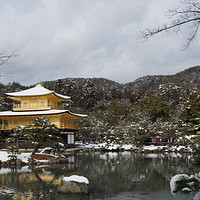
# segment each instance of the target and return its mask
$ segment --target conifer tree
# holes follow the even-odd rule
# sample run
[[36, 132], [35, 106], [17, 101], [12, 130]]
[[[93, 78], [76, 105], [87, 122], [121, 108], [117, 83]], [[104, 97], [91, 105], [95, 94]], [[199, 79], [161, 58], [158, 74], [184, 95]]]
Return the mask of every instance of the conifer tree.
[[83, 88], [83, 98], [84, 104], [88, 111], [91, 111], [95, 105], [97, 101], [96, 96], [96, 89], [93, 82], [92, 83], [92, 79], [88, 79]]
[[184, 106], [182, 113], [180, 115], [180, 128], [184, 134], [196, 134], [196, 132], [200, 130], [200, 92], [195, 91], [190, 94], [190, 95]]
[[58, 134], [58, 128], [53, 124], [46, 118], [42, 117], [37, 117], [33, 120], [33, 124], [29, 126], [21, 126], [17, 129], [14, 132], [13, 136], [17, 138], [21, 138], [34, 147], [32, 154], [35, 154], [39, 148], [43, 145], [48, 144], [46, 143], [51, 143], [51, 144], [55, 141], [59, 139]]

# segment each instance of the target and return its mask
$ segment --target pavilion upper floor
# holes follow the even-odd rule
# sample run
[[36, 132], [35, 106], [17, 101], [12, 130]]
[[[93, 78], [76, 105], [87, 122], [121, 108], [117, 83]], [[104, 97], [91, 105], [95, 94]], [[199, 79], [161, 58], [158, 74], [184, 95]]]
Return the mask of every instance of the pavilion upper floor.
[[60, 109], [64, 109], [64, 107], [66, 107], [67, 102], [69, 103], [70, 101], [70, 97], [64, 95], [58, 94], [53, 91], [47, 89], [42, 86], [42, 85], [39, 84], [34, 87], [26, 90], [15, 92], [10, 93], [6, 93], [7, 97], [13, 100], [13, 111], [34, 111], [43, 110]]

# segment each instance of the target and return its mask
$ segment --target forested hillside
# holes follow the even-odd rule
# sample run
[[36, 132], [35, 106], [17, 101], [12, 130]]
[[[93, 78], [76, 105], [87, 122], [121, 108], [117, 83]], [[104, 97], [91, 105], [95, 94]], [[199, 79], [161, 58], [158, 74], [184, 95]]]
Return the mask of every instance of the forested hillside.
[[[195, 134], [199, 130], [200, 102], [200, 66], [195, 66], [173, 75], [165, 75], [148, 76], [142, 77], [130, 83], [122, 84], [103, 78], [68, 78], [51, 81], [47, 81], [43, 82], [44, 87], [54, 90], [58, 93], [70, 96], [73, 103], [66, 105], [66, 109], [76, 112], [88, 114], [88, 118], [82, 121], [83, 130], [77, 135], [78, 139], [87, 140], [113, 142], [129, 142], [134, 140], [134, 142], [148, 141], [152, 137], [160, 136], [166, 140], [174, 138], [179, 134]], [[22, 90], [28, 88], [18, 83], [14, 82], [7, 85], [0, 84], [1, 101], [0, 110], [11, 110], [11, 101], [5, 98], [5, 92]]]

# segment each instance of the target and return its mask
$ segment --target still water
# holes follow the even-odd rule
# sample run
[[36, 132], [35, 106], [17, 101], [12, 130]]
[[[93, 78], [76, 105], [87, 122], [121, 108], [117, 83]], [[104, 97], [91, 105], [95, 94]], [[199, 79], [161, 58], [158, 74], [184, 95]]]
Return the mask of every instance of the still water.
[[[30, 199], [41, 200], [120, 200], [185, 200], [193, 199], [195, 193], [185, 194], [176, 194], [175, 196], [171, 194], [169, 185], [170, 179], [173, 175], [180, 173], [187, 173], [189, 169], [189, 155], [173, 154], [138, 154], [129, 152], [107, 153], [93, 152], [74, 155], [69, 157], [75, 164], [47, 166], [42, 166], [31, 168], [26, 166], [20, 169], [16, 169], [0, 168], [0, 200], [26, 200]], [[61, 182], [61, 178], [64, 176], [69, 176], [75, 174], [87, 177], [90, 182], [90, 195], [67, 195], [57, 193], [56, 188]]]

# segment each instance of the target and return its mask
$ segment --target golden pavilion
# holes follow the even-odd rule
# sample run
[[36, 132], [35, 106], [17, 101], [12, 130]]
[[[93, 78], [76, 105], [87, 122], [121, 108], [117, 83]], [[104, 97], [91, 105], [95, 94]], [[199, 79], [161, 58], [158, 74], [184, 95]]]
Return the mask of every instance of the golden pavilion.
[[12, 130], [17, 128], [21, 125], [29, 125], [33, 124], [33, 119], [37, 117], [44, 117], [49, 119], [51, 123], [56, 125], [59, 128], [61, 136], [62, 136], [66, 144], [74, 144], [74, 132], [80, 129], [76, 124], [76, 120], [86, 117], [86, 115], [78, 114], [73, 113], [68, 110], [63, 109], [63, 103], [66, 103], [70, 101], [70, 97], [64, 95], [58, 94], [55, 92], [47, 89], [40, 84], [39, 84], [34, 87], [26, 90], [15, 92], [10, 93], [6, 93], [7, 97], [13, 100], [13, 107], [12, 111], [4, 111], [0, 112], [0, 127], [1, 135], [6, 135], [12, 132]]

